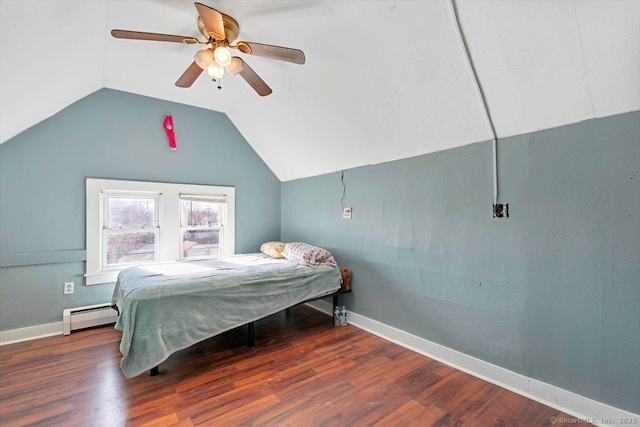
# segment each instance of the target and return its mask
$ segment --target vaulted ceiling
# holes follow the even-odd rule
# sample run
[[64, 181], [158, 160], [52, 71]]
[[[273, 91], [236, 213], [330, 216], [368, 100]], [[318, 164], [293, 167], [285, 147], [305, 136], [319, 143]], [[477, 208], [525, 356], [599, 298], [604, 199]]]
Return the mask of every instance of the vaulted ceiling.
[[[302, 66], [256, 57], [244, 57], [275, 91], [262, 99], [239, 77], [223, 78], [223, 90], [202, 75], [190, 89], [175, 88], [174, 83], [191, 61], [198, 46], [113, 39], [108, 32], [114, 28], [197, 36], [196, 10], [190, 1], [0, 1], [0, 140], [5, 141], [100, 88], [106, 87], [224, 112], [271, 169], [283, 181], [442, 150], [492, 138], [455, 25], [450, 1], [201, 1], [235, 18], [241, 25], [240, 39], [299, 48], [305, 51], [308, 62]], [[457, 1], [460, 20], [499, 138], [640, 109], [640, 0], [612, 1]]]

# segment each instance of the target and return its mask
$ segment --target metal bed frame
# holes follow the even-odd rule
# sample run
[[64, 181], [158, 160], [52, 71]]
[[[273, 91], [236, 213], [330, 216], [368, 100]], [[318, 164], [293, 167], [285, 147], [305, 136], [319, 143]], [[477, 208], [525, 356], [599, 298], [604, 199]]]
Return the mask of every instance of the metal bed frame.
[[[306, 300], [284, 309], [287, 315], [289, 314], [291, 308], [296, 306], [328, 297], [332, 297], [333, 307], [338, 306], [338, 297], [342, 294], [351, 292], [350, 289], [346, 291], [341, 288], [333, 293], [319, 297], [317, 297]], [[265, 317], [251, 322], [247, 324], [248, 330], [248, 347], [255, 347], [255, 322], [264, 319]], [[150, 371], [150, 376], [154, 377], [159, 375], [159, 366], [154, 366]], [[333, 318], [332, 323], [333, 325]]]

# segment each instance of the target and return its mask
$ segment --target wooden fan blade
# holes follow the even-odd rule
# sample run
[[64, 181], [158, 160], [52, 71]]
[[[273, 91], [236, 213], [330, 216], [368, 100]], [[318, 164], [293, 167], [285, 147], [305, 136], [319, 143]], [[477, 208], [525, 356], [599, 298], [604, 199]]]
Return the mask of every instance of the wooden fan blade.
[[269, 58], [299, 64], [304, 64], [306, 59], [304, 52], [298, 49], [276, 46], [252, 42], [241, 41], [237, 43], [237, 47], [242, 53]]
[[181, 76], [176, 82], [175, 85], [179, 87], [186, 88], [191, 87], [191, 86], [199, 76], [202, 73], [203, 69], [198, 66], [194, 61], [185, 71]]
[[163, 34], [134, 31], [115, 29], [111, 31], [111, 35], [116, 38], [142, 40], [171, 42], [191, 44], [196, 44], [200, 42], [196, 38], [188, 36], [184, 36]]
[[255, 72], [246, 62], [247, 61], [242, 61], [242, 67], [239, 73], [256, 92], [261, 96], [266, 96], [272, 93], [271, 89]]
[[198, 12], [207, 30], [210, 35], [217, 40], [222, 40], [226, 39], [226, 36], [224, 27], [222, 14], [218, 11], [203, 4], [196, 2], [195, 5]]

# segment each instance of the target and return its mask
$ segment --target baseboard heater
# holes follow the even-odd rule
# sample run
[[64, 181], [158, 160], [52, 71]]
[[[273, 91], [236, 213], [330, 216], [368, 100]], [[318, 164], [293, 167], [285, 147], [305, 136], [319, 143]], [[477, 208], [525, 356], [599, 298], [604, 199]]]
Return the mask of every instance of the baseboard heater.
[[64, 335], [69, 335], [71, 331], [108, 324], [116, 322], [118, 316], [116, 311], [111, 306], [108, 302], [103, 304], [99, 304], [81, 307], [72, 308], [63, 310], [63, 331]]

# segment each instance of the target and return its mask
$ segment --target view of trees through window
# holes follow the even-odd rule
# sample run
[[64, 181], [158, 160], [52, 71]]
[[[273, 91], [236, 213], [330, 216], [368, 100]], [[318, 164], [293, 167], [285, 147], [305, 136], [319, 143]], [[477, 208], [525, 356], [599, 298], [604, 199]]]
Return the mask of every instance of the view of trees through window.
[[156, 260], [156, 231], [144, 231], [155, 227], [155, 206], [156, 200], [152, 198], [134, 197], [107, 197], [107, 210], [105, 218], [105, 235], [107, 250], [107, 265], [152, 261]]
[[212, 201], [187, 199], [181, 199], [181, 227], [183, 228], [182, 241], [183, 258], [190, 258], [212, 256], [220, 255], [220, 203]]
[[[156, 207], [157, 199], [153, 197], [112, 195], [106, 197], [106, 204], [104, 237], [106, 245], [106, 265], [113, 265], [155, 261], [156, 257], [157, 229]], [[180, 200], [180, 223], [182, 230], [182, 258], [190, 258], [216, 256], [220, 254], [221, 226], [220, 228], [221, 205], [219, 201], [185, 198]]]

